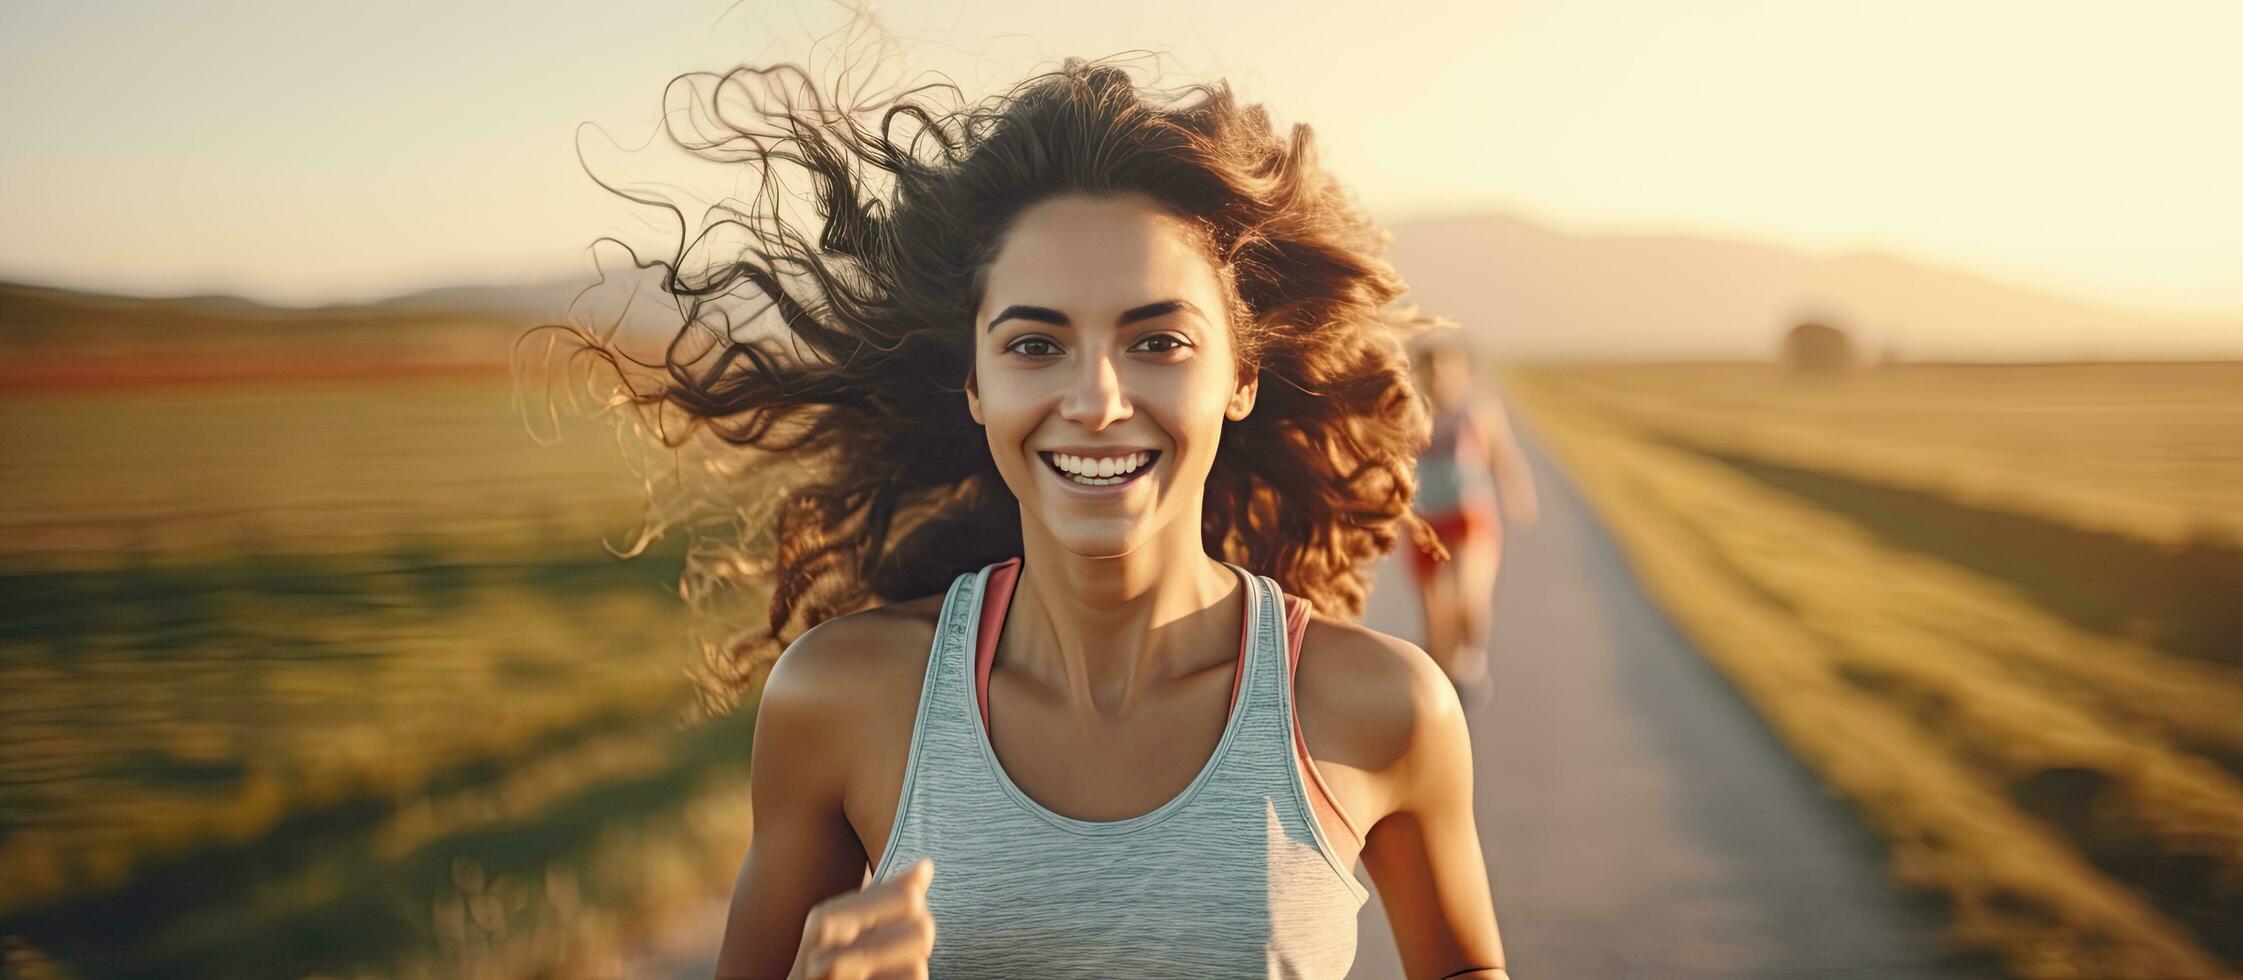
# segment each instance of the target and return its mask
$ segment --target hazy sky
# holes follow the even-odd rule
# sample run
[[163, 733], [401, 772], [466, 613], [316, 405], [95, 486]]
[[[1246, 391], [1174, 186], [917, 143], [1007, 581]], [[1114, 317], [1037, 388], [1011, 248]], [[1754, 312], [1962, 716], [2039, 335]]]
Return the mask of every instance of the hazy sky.
[[[1827, 249], [1879, 247], [2127, 305], [2188, 312], [2243, 311], [2243, 128], [2234, 122], [2243, 75], [2243, 3], [1727, 0], [1300, 4], [1154, 0], [1118, 3], [901, 0], [873, 7], [919, 66], [944, 72], [977, 96], [1063, 57], [1150, 47], [1172, 53], [1170, 83], [1221, 74], [1280, 121], [1315, 126], [1331, 166], [1383, 220], [1498, 209], [1574, 230], [1686, 230]], [[658, 116], [662, 84], [677, 73], [796, 58], [847, 14], [831, 0], [459, 3], [158, 2], [6, 0], [0, 14], [0, 275], [139, 293], [232, 290], [289, 302], [362, 297], [418, 286], [585, 269], [584, 247], [602, 233], [659, 245], [659, 228], [593, 186], [575, 160], [579, 123], [596, 123], [625, 145], [643, 144]], [[660, 166], [606, 148], [595, 132], [586, 149], [601, 173], [627, 180]]]

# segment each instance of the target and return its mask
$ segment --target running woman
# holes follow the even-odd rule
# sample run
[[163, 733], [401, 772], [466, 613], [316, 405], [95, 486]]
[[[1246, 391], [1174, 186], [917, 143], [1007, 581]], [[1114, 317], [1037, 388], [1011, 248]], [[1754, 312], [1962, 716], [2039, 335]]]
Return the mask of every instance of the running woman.
[[[694, 235], [661, 267], [692, 328], [724, 337], [707, 363], [679, 364], [681, 342], [638, 403], [695, 420], [759, 456], [771, 509], [746, 524], [765, 550], [722, 570], [770, 592], [768, 631], [730, 648], [723, 670], [757, 706], [752, 755], [752, 842], [736, 882], [717, 972], [723, 977], [1343, 977], [1356, 953], [1360, 860], [1378, 887], [1410, 977], [1503, 978], [1503, 954], [1474, 812], [1472, 759], [1461, 705], [1438, 665], [1418, 646], [1358, 625], [1371, 564], [1401, 540], [1436, 547], [1409, 509], [1415, 455], [1430, 431], [1399, 339], [1424, 321], [1390, 305], [1405, 287], [1381, 257], [1387, 240], [1319, 164], [1305, 125], [1283, 135], [1220, 81], [1160, 97], [1113, 64], [1072, 59], [977, 108], [947, 111], [919, 88], [885, 101], [819, 89], [791, 65], [701, 79], [689, 148], [752, 168], [765, 191], [721, 203], [714, 223], [748, 244], [725, 256]], [[823, 224], [804, 231], [783, 221], [777, 172], [791, 166]], [[738, 330], [742, 292], [777, 319], [778, 337]]]
[[1459, 337], [1443, 332], [1420, 337], [1412, 360], [1416, 381], [1433, 417], [1432, 439], [1417, 463], [1417, 492], [1411, 506], [1435, 530], [1450, 558], [1443, 562], [1426, 552], [1413, 552], [1411, 565], [1422, 606], [1427, 652], [1440, 664], [1468, 706], [1478, 706], [1491, 698], [1493, 686], [1488, 649], [1493, 591], [1499, 567], [1506, 513], [1516, 526], [1530, 527], [1538, 518], [1531, 473], [1499, 403], [1478, 397], [1473, 383], [1470, 350]]

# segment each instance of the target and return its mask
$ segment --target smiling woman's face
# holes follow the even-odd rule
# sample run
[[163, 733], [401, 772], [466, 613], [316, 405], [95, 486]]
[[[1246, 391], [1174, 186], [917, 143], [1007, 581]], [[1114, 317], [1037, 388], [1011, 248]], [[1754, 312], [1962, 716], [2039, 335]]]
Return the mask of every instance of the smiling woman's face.
[[1068, 195], [1036, 203], [1014, 222], [988, 273], [983, 300], [975, 316], [975, 370], [968, 394], [970, 411], [984, 427], [996, 466], [1022, 505], [1025, 535], [1045, 534], [1068, 551], [1089, 558], [1128, 554], [1181, 517], [1197, 543], [1204, 490], [1226, 418], [1243, 419], [1252, 408], [1255, 385], [1236, 369], [1232, 333], [1217, 271], [1186, 225], [1146, 197]]

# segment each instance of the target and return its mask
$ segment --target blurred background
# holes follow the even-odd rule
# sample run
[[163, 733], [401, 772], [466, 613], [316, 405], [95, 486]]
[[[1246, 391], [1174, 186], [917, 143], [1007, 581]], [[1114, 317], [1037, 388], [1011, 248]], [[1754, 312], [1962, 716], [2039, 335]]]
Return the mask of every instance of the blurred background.
[[[1507, 545], [1494, 622], [1499, 699], [1477, 718], [1483, 833], [1514, 976], [2233, 976], [2243, 969], [2243, 223], [2241, 7], [2221, 2], [1214, 4], [1145, 0], [1126, 7], [902, 0], [874, 8], [898, 64], [982, 97], [1062, 58], [1150, 49], [1164, 85], [1221, 77], [1284, 124], [1312, 125], [1325, 162], [1387, 228], [1412, 300], [1463, 325], [1484, 399], [1506, 405], [1544, 493], [1544, 521]], [[679, 226], [595, 183], [709, 202], [737, 175], [683, 158], [656, 132], [673, 75], [788, 60], [833, 71], [850, 9], [828, 1], [324, 5], [9, 2], [0, 23], [0, 761], [0, 959], [8, 976], [706, 976], [731, 879], [750, 839], [746, 768], [754, 705], [701, 721], [686, 672], [698, 655], [679, 585], [690, 536], [648, 523], [669, 460], [514, 346], [538, 323], [623, 324], [659, 351], [661, 310], [593, 286], [620, 255], [602, 236], [666, 255]], [[1395, 571], [1382, 562], [1371, 625], [1420, 636]], [[1376, 906], [1366, 910], [1358, 976], [1399, 976]], [[1764, 818], [1798, 830], [1796, 852], [1721, 831]]]

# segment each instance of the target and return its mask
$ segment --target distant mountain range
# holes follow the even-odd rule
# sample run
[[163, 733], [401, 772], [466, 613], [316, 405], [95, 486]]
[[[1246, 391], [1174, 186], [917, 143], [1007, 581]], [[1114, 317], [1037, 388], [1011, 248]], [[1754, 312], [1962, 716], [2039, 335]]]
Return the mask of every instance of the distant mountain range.
[[1845, 328], [1870, 355], [1910, 360], [2044, 360], [2243, 356], [2243, 315], [2193, 318], [2124, 310], [2034, 287], [1870, 251], [1820, 257], [1776, 245], [1676, 235], [1569, 235], [1526, 221], [1501, 216], [1397, 224], [1390, 258], [1425, 311], [1449, 316], [1492, 351], [1513, 358], [1757, 358], [1771, 356], [1783, 331], [1809, 317]]
[[[204, 340], [265, 338], [293, 342], [332, 340], [358, 342], [387, 334], [462, 332], [512, 336], [532, 324], [562, 321], [590, 281], [551, 279], [513, 284], [453, 286], [420, 290], [373, 302], [301, 306], [276, 305], [232, 295], [141, 297], [0, 281], [0, 347], [44, 347], [191, 346]], [[578, 317], [593, 320], [621, 306], [622, 289], [605, 287], [578, 305]], [[676, 318], [641, 296], [632, 319], [643, 327], [672, 326]]]
[[[1761, 358], [1772, 355], [1782, 331], [1809, 317], [1847, 329], [1870, 355], [1909, 360], [2039, 360], [2243, 357], [2243, 316], [2194, 318], [2124, 310], [2038, 288], [1868, 251], [1821, 257], [1777, 245], [1678, 235], [1571, 235], [1513, 217], [1483, 216], [1396, 223], [1391, 259], [1424, 309], [1456, 320], [1488, 353], [1512, 359]], [[176, 339], [206, 329], [232, 331], [348, 324], [363, 329], [387, 319], [423, 324], [478, 322], [495, 331], [562, 319], [591, 281], [580, 276], [426, 289], [375, 302], [304, 308], [275, 306], [227, 295], [151, 299], [0, 283], [0, 345], [65, 342], [86, 332], [165, 333]], [[634, 303], [633, 329], [659, 339], [675, 328], [675, 313], [656, 302], [659, 292], [643, 291]], [[578, 304], [579, 321], [604, 322], [618, 311], [624, 291], [612, 282]]]

